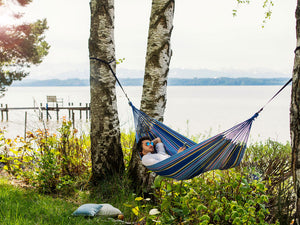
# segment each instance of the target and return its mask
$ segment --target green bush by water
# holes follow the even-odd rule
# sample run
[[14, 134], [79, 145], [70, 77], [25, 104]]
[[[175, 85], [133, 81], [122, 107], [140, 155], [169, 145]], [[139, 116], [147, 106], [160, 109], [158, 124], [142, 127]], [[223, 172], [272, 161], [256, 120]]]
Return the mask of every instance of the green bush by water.
[[[31, 222], [26, 220], [26, 224], [47, 224], [47, 217], [56, 213], [43, 209], [43, 202], [52, 201], [58, 201], [59, 214], [53, 224], [67, 224], [71, 213], [78, 206], [85, 203], [109, 203], [120, 209], [124, 213], [126, 221], [136, 222], [141, 221], [152, 224], [289, 224], [292, 219], [294, 202], [290, 163], [291, 149], [289, 144], [284, 145], [270, 140], [264, 143], [256, 143], [248, 147], [241, 166], [224, 171], [210, 171], [190, 180], [180, 182], [162, 177], [157, 177], [153, 186], [153, 192], [149, 198], [135, 195], [131, 189], [125, 173], [121, 178], [113, 178], [96, 187], [89, 187], [88, 183], [91, 171], [90, 148], [89, 136], [85, 135], [79, 136], [71, 127], [71, 122], [64, 121], [57, 134], [50, 134], [44, 131], [38, 131], [27, 135], [26, 141], [19, 137], [13, 140], [4, 138], [0, 133], [0, 145], [4, 151], [1, 161], [6, 163], [5, 168], [9, 173], [35, 187], [28, 195], [37, 196], [41, 203], [36, 205], [37, 209], [49, 215], [33, 215]], [[1, 211], [2, 221], [14, 217], [15, 224], [22, 224], [31, 212], [25, 208], [20, 209], [20, 203], [16, 197], [12, 203], [2, 203], [4, 199], [0, 200], [3, 207]], [[130, 131], [121, 133], [121, 141], [124, 154], [124, 162], [127, 169], [130, 159], [131, 149], [135, 139], [135, 133]], [[86, 221], [81, 224], [96, 224], [98, 220], [72, 219], [74, 225], [76, 221]], [[38, 193], [54, 193], [60, 196], [64, 196], [64, 199], [55, 199]], [[3, 188], [2, 196], [21, 195], [10, 192], [8, 188]], [[30, 198], [25, 197], [24, 202], [31, 202]], [[2, 214], [8, 210], [10, 214]], [[67, 203], [71, 198], [72, 202]]]

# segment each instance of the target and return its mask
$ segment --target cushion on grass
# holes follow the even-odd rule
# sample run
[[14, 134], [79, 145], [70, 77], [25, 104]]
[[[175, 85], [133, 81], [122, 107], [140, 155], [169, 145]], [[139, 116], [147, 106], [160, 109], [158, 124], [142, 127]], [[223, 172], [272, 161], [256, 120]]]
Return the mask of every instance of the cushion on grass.
[[85, 205], [81, 205], [78, 209], [74, 211], [72, 215], [75, 216], [95, 216], [99, 211], [102, 207], [102, 205], [100, 204], [83, 204]]
[[109, 204], [102, 204], [101, 203], [102, 207], [97, 214], [97, 215], [108, 216], [116, 216], [122, 214], [122, 212], [118, 209]]

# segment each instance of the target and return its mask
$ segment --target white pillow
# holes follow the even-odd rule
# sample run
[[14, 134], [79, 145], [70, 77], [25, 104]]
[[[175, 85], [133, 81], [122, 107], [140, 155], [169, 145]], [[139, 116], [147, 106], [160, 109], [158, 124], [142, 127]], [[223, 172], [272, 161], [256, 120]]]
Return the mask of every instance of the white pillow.
[[102, 207], [102, 205], [98, 204], [83, 204], [85, 205], [81, 205], [76, 211], [74, 211], [72, 215], [75, 216], [95, 216], [99, 211]]
[[99, 204], [103, 206], [101, 208], [98, 212], [97, 215], [110, 216], [116, 216], [122, 214], [122, 212], [118, 209], [109, 204]]

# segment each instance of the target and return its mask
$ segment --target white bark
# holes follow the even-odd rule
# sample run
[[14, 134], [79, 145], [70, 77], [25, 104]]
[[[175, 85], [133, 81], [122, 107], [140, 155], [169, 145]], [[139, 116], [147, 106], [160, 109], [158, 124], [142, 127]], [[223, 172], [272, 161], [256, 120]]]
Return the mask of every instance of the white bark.
[[[123, 155], [120, 142], [120, 132], [118, 115], [117, 110], [116, 92], [115, 87], [115, 79], [110, 70], [107, 64], [95, 59], [90, 59], [90, 81], [91, 103], [91, 140], [92, 162], [92, 171], [93, 175], [92, 179], [96, 184], [99, 180], [109, 178], [112, 174], [121, 173], [124, 167], [123, 160]], [[97, 58], [108, 62], [115, 58], [114, 28], [114, 0], [91, 0], [90, 4], [91, 10], [91, 26], [89, 44], [90, 58]], [[111, 65], [115, 70], [115, 62]]]
[[171, 32], [173, 28], [174, 6], [174, 1], [166, 0], [160, 1], [153, 1], [152, 6], [149, 29], [147, 50], [145, 71], [141, 108], [144, 112], [158, 120], [162, 121], [165, 109], [167, 90], [167, 77], [172, 53], [170, 45]]
[[[174, 0], [159, 0], [161, 1], [152, 0], [152, 6], [148, 38], [146, 61], [142, 98], [141, 103], [141, 110], [150, 116], [162, 122], [166, 105], [167, 81], [167, 77], [172, 53], [170, 45], [170, 40], [173, 27], [174, 5]], [[148, 172], [146, 168], [142, 165], [135, 146], [133, 149], [132, 158], [130, 162], [129, 175], [133, 181], [135, 187], [139, 187], [144, 191], [149, 191], [155, 177], [153, 174]]]

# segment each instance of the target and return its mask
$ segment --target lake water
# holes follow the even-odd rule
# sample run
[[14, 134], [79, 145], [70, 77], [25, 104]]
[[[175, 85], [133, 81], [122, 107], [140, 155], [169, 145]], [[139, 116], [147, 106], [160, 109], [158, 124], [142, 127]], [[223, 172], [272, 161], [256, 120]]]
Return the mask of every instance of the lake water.
[[[279, 86], [169, 86], [167, 94], [167, 103], [164, 123], [176, 130], [185, 135], [202, 135], [206, 136], [216, 134], [229, 128], [236, 124], [249, 118], [263, 106], [281, 87]], [[250, 142], [265, 140], [268, 138], [285, 143], [286, 141], [290, 141], [289, 122], [289, 114], [291, 90], [291, 86], [288, 86], [263, 110], [253, 124], [250, 138]], [[90, 102], [90, 96], [89, 87], [9, 87], [5, 97], [0, 99], [0, 104], [8, 104], [8, 107], [30, 107], [41, 104], [45, 105], [47, 95], [55, 95], [64, 100], [64, 107], [71, 101], [76, 107], [81, 103], [84, 105]], [[12, 137], [17, 135], [24, 136], [25, 119], [25, 112], [20, 110], [9, 112], [9, 122], [5, 121], [1, 122], [0, 128], [6, 127], [6, 136]], [[126, 130], [133, 128], [133, 120], [131, 110], [123, 93], [118, 86], [117, 91], [118, 107], [121, 129]], [[142, 91], [142, 87], [125, 86], [124, 88], [134, 105], [139, 108]], [[26, 130], [34, 130], [39, 128], [43, 128], [43, 124], [38, 121], [38, 111], [27, 110], [28, 120]], [[90, 123], [85, 120], [85, 113], [83, 113], [83, 121], [76, 120], [75, 125], [80, 130], [88, 132]], [[51, 112], [52, 120], [45, 124], [50, 130], [54, 131], [57, 127], [55, 112]], [[60, 112], [60, 118], [64, 115], [68, 117], [67, 110], [64, 114]], [[79, 119], [79, 114], [75, 118]]]

